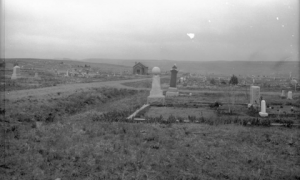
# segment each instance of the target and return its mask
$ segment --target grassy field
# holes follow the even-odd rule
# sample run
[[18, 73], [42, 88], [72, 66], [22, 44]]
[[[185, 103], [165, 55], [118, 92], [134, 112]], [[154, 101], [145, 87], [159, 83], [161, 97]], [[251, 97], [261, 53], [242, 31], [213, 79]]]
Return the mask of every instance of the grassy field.
[[1, 119], [6, 131], [7, 146], [4, 165], [0, 166], [0, 173], [3, 179], [54, 179], [58, 178], [65, 179], [300, 179], [300, 134], [299, 128], [274, 127], [262, 127], [234, 125], [180, 124], [142, 123], [111, 122], [98, 120], [104, 113], [121, 111], [129, 114], [145, 103], [149, 92], [133, 90], [109, 88], [90, 88], [89, 90], [76, 92], [66, 95], [57, 95], [46, 99], [31, 97], [23, 98], [16, 101], [7, 101], [6, 106], [5, 120]]
[[[187, 85], [183, 83], [177, 83], [177, 88], [182, 91], [232, 91], [232, 89], [234, 89], [234, 91], [249, 91], [249, 85], [240, 85], [236, 86], [233, 88], [231, 86], [227, 85], [214, 85], [207, 83], [206, 83], [202, 85]], [[283, 90], [288, 91], [293, 91], [294, 93], [294, 89], [292, 86], [288, 87], [281, 86], [279, 85], [275, 87], [266, 87], [262, 85], [258, 84], [254, 86], [260, 86], [261, 93], [262, 92], [267, 92], [265, 93], [272, 92], [276, 92], [280, 93], [282, 89]], [[124, 83], [122, 84], [129, 87], [142, 88], [151, 88], [151, 85], [152, 81], [150, 80], [144, 80], [146, 81], [132, 82]], [[170, 78], [166, 77], [165, 78], [161, 78], [161, 88], [164, 89], [168, 89], [170, 80]], [[299, 92], [299, 87], [297, 87], [297, 92]]]

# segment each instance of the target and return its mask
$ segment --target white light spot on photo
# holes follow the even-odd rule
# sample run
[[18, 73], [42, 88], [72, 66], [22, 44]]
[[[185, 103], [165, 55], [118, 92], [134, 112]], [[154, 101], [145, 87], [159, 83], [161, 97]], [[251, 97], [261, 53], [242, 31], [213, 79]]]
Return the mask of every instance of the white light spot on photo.
[[279, 20], [279, 17], [275, 18], [278, 20]]
[[195, 35], [194, 33], [187, 33], [187, 36], [191, 37], [189, 38], [192, 39], [196, 36]]
[[211, 20], [208, 20], [209, 23], [211, 23]]

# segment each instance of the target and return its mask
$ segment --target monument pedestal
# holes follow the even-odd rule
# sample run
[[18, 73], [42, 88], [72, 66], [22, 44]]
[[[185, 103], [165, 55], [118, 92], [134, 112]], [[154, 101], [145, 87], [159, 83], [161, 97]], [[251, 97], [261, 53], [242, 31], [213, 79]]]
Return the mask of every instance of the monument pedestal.
[[165, 105], [165, 96], [161, 95], [163, 96], [158, 96], [159, 95], [155, 96], [148, 96], [147, 99], [147, 104], [154, 105]]
[[263, 112], [259, 112], [259, 115], [262, 117], [267, 117], [268, 115], [268, 113]]
[[168, 91], [166, 93], [167, 98], [169, 96], [178, 96], [179, 94], [178, 89], [173, 87], [169, 87]]
[[13, 74], [11, 77], [12, 81], [13, 80], [21, 78], [21, 76], [16, 74]]
[[20, 67], [18, 66], [14, 66], [13, 71], [13, 73], [11, 77], [12, 80], [19, 79], [21, 77], [20, 72]]
[[168, 91], [166, 92], [166, 96], [178, 96], [179, 94], [178, 90], [176, 86], [177, 78], [177, 73], [178, 73], [176, 65], [175, 64], [172, 68], [171, 72], [170, 70], [171, 74], [170, 85]]
[[163, 91], [161, 90], [160, 83], [160, 78], [158, 74], [160, 73], [160, 69], [158, 67], [154, 67], [152, 70], [153, 75], [154, 74], [152, 83], [152, 87], [150, 93], [150, 94], [147, 98], [147, 104], [154, 105], [165, 105], [165, 96], [163, 95]]

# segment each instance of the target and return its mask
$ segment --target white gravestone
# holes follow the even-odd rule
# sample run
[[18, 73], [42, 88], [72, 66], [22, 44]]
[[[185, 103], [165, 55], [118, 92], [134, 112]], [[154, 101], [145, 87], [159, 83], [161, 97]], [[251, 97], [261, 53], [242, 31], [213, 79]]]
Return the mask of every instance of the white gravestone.
[[40, 79], [40, 78], [37, 72], [36, 71], [34, 78], [36, 79]]
[[292, 91], [288, 91], [287, 95], [287, 99], [293, 100], [292, 99]]
[[281, 98], [285, 98], [285, 90], [282, 90], [281, 94]]
[[266, 104], [265, 100], [262, 100], [261, 103], [261, 111], [259, 113], [260, 116], [263, 117], [267, 117], [268, 115], [268, 113], [266, 113]]
[[250, 104], [248, 104], [248, 107], [252, 106], [250, 105], [255, 106], [259, 106], [260, 104], [260, 87], [258, 86], [251, 86], [250, 89]]
[[20, 71], [20, 67], [18, 66], [14, 66], [13, 69], [13, 73], [11, 77], [11, 79], [17, 79], [21, 77]]
[[67, 71], [65, 76], [68, 77], [69, 77], [69, 71]]
[[150, 94], [147, 99], [147, 103], [151, 105], [164, 105], [165, 103], [165, 96], [163, 95], [163, 91], [161, 89], [160, 81], [160, 77], [159, 75], [161, 71], [160, 72], [160, 68], [156, 67], [155, 66], [152, 70], [153, 76], [152, 87], [150, 93]]

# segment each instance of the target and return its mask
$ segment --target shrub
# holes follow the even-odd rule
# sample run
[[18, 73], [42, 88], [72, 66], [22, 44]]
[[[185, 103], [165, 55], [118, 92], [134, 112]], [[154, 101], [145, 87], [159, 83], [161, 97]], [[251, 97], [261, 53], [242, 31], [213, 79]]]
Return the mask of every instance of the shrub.
[[230, 80], [229, 83], [230, 84], [234, 85], [238, 84], [238, 78], [234, 75], [233, 75]]

